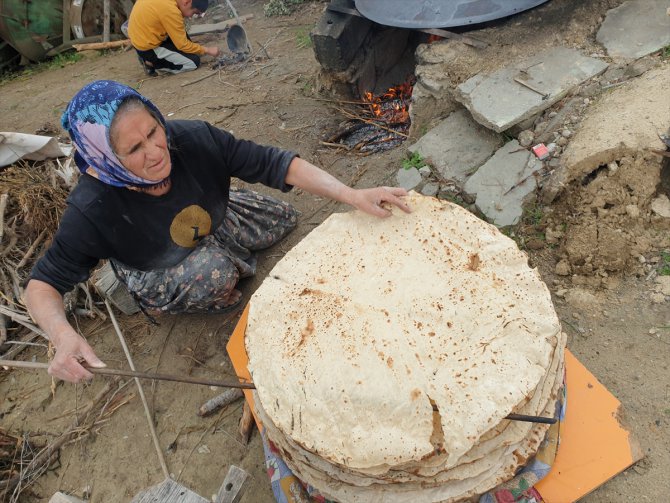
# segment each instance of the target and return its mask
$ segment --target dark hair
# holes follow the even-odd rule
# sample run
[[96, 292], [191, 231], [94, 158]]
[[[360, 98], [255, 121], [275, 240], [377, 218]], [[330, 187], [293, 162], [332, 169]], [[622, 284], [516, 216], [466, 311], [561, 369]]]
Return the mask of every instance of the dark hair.
[[115, 133], [116, 125], [119, 119], [125, 114], [131, 111], [140, 110], [146, 110], [156, 121], [160, 127], [164, 129], [161, 117], [157, 113], [156, 111], [149, 107], [140, 99], [134, 96], [130, 96], [123, 100], [118, 107], [110, 124], [109, 133], [109, 138], [112, 149], [116, 154], [116, 138], [119, 137]]

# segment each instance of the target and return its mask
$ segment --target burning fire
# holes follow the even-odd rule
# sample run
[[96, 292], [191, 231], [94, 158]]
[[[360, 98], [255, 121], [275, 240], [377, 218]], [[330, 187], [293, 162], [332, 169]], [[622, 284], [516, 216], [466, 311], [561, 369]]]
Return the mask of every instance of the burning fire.
[[330, 146], [342, 146], [349, 150], [353, 150], [367, 154], [390, 149], [400, 144], [406, 139], [410, 124], [409, 107], [414, 82], [413, 78], [403, 84], [390, 88], [383, 94], [376, 96], [371, 92], [365, 92], [358, 112], [342, 111], [350, 120], [342, 131], [338, 131], [324, 143]]
[[369, 107], [375, 118], [382, 120], [389, 125], [393, 125], [409, 123], [408, 103], [411, 97], [413, 86], [412, 82], [407, 82], [395, 87], [389, 88], [386, 92], [379, 96], [375, 96], [370, 92], [364, 92], [364, 101], [369, 104]]

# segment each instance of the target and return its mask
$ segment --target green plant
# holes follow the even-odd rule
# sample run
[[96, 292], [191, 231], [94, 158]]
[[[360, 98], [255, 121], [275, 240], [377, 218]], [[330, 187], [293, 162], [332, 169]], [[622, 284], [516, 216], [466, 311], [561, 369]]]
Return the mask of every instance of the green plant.
[[54, 57], [46, 60], [39, 63], [27, 65], [21, 69], [14, 72], [7, 72], [0, 76], [0, 85], [15, 79], [25, 79], [35, 74], [46, 70], [50, 70], [58, 68], [62, 68], [68, 65], [73, 64], [82, 59], [82, 54], [77, 52], [69, 51], [57, 55]]
[[659, 266], [658, 274], [662, 276], [670, 276], [670, 252], [661, 252], [661, 260]]
[[670, 45], [668, 45], [661, 49], [661, 53], [660, 54], [662, 59], [666, 59], [670, 58]]
[[409, 169], [413, 167], [417, 169], [425, 165], [424, 160], [420, 153], [414, 152], [409, 158], [403, 159], [402, 164], [403, 169]]
[[541, 206], [537, 203], [533, 203], [532, 205], [527, 206], [524, 210], [523, 218], [523, 222], [529, 225], [537, 226], [541, 224], [544, 217], [544, 212]]
[[308, 30], [304, 29], [296, 31], [296, 44], [299, 49], [308, 48], [312, 47], [312, 41]]

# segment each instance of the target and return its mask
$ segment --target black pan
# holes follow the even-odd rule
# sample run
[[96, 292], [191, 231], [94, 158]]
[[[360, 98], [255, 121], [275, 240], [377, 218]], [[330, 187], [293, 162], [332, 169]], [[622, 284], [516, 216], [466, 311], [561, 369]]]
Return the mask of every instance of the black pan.
[[485, 22], [509, 16], [523, 11], [544, 3], [549, 0], [424, 0], [420, 1], [404, 0], [355, 0], [356, 7], [363, 16], [377, 23], [388, 26], [417, 29], [453, 27]]

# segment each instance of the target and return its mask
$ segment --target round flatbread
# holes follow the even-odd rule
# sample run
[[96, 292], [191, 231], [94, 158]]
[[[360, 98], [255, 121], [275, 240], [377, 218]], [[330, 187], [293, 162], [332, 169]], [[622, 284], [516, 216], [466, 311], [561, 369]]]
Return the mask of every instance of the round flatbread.
[[436, 447], [433, 413], [439, 410], [442, 441], [438, 442], [445, 453], [444, 468], [451, 468], [509, 413], [530, 400], [545, 381], [559, 343], [560, 325], [545, 284], [513, 241], [460, 206], [411, 193], [406, 200], [413, 211], [408, 215], [395, 208], [389, 218], [379, 219], [357, 211], [332, 215], [283, 257], [251, 299], [246, 338], [249, 366], [261, 406], [278, 430], [304, 448], [334, 464], [360, 471], [421, 461], [434, 453]]

